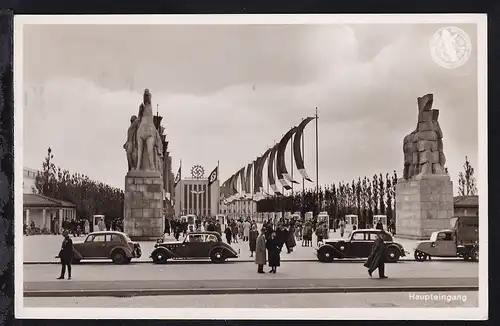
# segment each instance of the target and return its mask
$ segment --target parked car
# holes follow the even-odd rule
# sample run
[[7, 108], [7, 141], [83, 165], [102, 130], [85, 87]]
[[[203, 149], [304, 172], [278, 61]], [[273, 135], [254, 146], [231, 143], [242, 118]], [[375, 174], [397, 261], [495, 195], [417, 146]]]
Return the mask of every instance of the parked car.
[[78, 263], [83, 259], [112, 259], [113, 263], [118, 264], [123, 264], [130, 263], [132, 258], [140, 258], [142, 254], [140, 244], [131, 240], [126, 233], [114, 231], [100, 231], [91, 233], [87, 236], [84, 242], [77, 242], [73, 244], [74, 250], [74, 262]]
[[479, 261], [479, 247], [478, 226], [479, 216], [456, 216], [451, 218], [452, 229], [447, 229], [438, 231], [432, 233], [429, 240], [420, 242], [414, 252], [414, 256], [417, 261], [424, 261], [433, 257], [460, 257], [466, 260]]
[[168, 259], [208, 258], [215, 263], [223, 263], [229, 258], [237, 258], [239, 254], [229, 245], [223, 242], [220, 233], [207, 231], [205, 232], [194, 232], [188, 233], [183, 241], [169, 242], [164, 242], [164, 238], [158, 239], [150, 258], [152, 258], [154, 263], [166, 263]]
[[319, 261], [324, 262], [331, 262], [335, 259], [356, 258], [367, 258], [371, 253], [374, 242], [378, 235], [381, 235], [386, 245], [386, 255], [387, 262], [397, 262], [400, 257], [406, 256], [406, 252], [401, 244], [394, 242], [392, 236], [383, 230], [373, 229], [359, 229], [352, 232], [348, 240], [337, 240], [327, 241], [321, 246], [317, 250], [316, 254]]

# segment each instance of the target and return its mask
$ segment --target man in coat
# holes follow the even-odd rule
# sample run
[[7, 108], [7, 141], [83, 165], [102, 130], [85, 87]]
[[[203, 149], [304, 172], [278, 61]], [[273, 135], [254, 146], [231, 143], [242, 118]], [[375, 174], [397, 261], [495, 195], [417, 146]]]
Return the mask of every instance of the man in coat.
[[67, 230], [64, 230], [62, 234], [64, 238], [61, 249], [58, 256], [55, 258], [60, 258], [61, 262], [61, 273], [59, 278], [57, 279], [64, 279], [65, 277], [65, 273], [66, 267], [67, 265], [68, 271], [68, 280], [72, 279], [71, 278], [71, 265], [73, 258], [73, 244], [71, 239], [70, 238]]
[[267, 262], [266, 251], [266, 240], [265, 235], [266, 229], [262, 228], [260, 233], [256, 241], [255, 263], [258, 265], [258, 273], [264, 273], [263, 267], [266, 263]]
[[372, 248], [372, 252], [367, 259], [364, 266], [368, 268], [368, 273], [371, 277], [373, 272], [378, 268], [379, 274], [379, 278], [384, 279], [388, 277], [385, 274], [385, 249], [386, 245], [380, 234], [378, 234]]

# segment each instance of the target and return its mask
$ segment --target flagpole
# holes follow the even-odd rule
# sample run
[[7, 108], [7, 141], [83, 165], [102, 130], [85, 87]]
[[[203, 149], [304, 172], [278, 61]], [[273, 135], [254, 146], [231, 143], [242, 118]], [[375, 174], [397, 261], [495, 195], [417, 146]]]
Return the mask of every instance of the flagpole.
[[318, 132], [318, 119], [319, 121], [318, 112], [318, 108], [316, 107], [315, 117], [316, 121], [316, 198], [318, 205], [318, 214], [321, 209], [319, 201], [319, 151]]
[[[293, 142], [290, 142], [290, 155], [291, 161], [290, 159], [291, 171], [291, 176], [293, 180], [294, 172], [293, 155]], [[293, 198], [294, 192], [294, 184], [292, 181], [291, 183], [292, 191], [291, 189], [292, 196]]]
[[[304, 207], [305, 189], [305, 179], [306, 178], [302, 177], [302, 203], [301, 212], [303, 208]], [[302, 155], [305, 156], [305, 146], [304, 142], [305, 136], [303, 131], [302, 133], [302, 138], [301, 136], [302, 146]], [[303, 118], [302, 120], [304, 120]]]
[[182, 159], [180, 160], [179, 173], [179, 179], [178, 184], [181, 184], [180, 194], [180, 198], [179, 203], [180, 203], [180, 207], [179, 211], [181, 217], [182, 216], [183, 206], [182, 197], [183, 199], [183, 187], [181, 182], [182, 178]]
[[[219, 193], [217, 204], [217, 210], [216, 215], [220, 214], [220, 188], [219, 181], [217, 186], [218, 195]], [[218, 159], [217, 166], [217, 177], [216, 181], [220, 180], [219, 179], [219, 177], [220, 169], [219, 171], [220, 163]], [[208, 199], [211, 200], [211, 198]]]

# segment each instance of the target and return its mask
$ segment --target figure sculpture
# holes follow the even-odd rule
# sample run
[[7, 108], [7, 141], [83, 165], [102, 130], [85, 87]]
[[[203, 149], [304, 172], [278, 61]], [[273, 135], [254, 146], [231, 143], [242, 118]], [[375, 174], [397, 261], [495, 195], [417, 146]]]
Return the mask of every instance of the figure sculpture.
[[419, 176], [432, 174], [437, 175], [446, 175], [447, 173], [444, 168], [446, 160], [443, 150], [443, 141], [442, 143], [443, 134], [438, 121], [439, 114], [439, 110], [435, 109], [431, 109], [433, 102], [433, 94], [429, 94], [418, 98], [418, 121], [416, 129], [405, 137], [403, 142], [404, 162], [404, 167], [403, 178], [406, 180]]
[[127, 134], [127, 140], [123, 147], [126, 151], [127, 158], [128, 164], [128, 171], [130, 171], [136, 167], [137, 163], [137, 142], [136, 135], [138, 127], [140, 121], [138, 120], [137, 116], [133, 115], [130, 120], [131, 125], [128, 129]]
[[147, 88], [143, 96], [143, 103], [140, 105], [138, 117], [132, 116], [130, 120], [131, 124], [128, 129], [126, 142], [123, 146], [126, 151], [129, 171], [156, 171], [163, 172], [163, 142], [159, 132], [154, 125], [153, 114], [151, 103], [151, 94]]

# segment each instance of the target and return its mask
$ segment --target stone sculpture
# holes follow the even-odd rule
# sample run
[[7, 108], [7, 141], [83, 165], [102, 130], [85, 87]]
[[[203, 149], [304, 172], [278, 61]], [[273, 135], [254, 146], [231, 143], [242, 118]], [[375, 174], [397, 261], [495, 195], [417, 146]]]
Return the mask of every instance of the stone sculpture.
[[128, 171], [130, 171], [136, 167], [137, 163], [137, 142], [136, 135], [138, 127], [140, 121], [138, 120], [137, 116], [133, 115], [130, 120], [131, 125], [128, 129], [127, 134], [127, 140], [123, 147], [126, 151], [127, 158], [128, 164]]
[[443, 141], [442, 143], [443, 134], [438, 121], [439, 114], [439, 110], [435, 109], [431, 109], [433, 102], [433, 94], [429, 94], [418, 98], [418, 121], [416, 129], [405, 137], [403, 142], [404, 162], [404, 167], [403, 178], [406, 180], [417, 178], [426, 175], [447, 175], [444, 166], [446, 161], [443, 149]]
[[124, 146], [126, 150], [129, 167], [129, 171], [161, 171], [162, 166], [161, 161], [162, 161], [163, 145], [159, 133], [154, 124], [153, 117], [153, 112], [151, 104], [151, 94], [147, 88], [143, 96], [143, 103], [140, 105], [138, 117], [133, 116], [131, 119], [131, 125], [128, 130], [127, 141]]

